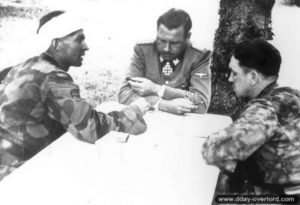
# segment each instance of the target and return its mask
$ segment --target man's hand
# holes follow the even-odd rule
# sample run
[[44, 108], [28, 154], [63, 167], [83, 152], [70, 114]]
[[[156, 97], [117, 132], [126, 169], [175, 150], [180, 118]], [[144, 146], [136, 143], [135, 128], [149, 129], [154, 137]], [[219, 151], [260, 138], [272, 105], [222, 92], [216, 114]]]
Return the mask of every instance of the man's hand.
[[151, 80], [145, 78], [139, 77], [133, 77], [129, 79], [128, 80], [128, 81], [131, 86], [131, 88], [141, 96], [156, 95], [158, 92], [161, 86], [152, 82]]
[[[150, 107], [150, 104], [143, 98], [139, 98], [131, 103], [130, 105], [121, 110], [124, 116], [123, 118], [127, 118], [127, 119], [121, 127], [126, 130], [121, 131], [123, 132], [134, 135], [138, 135], [143, 133], [146, 131], [147, 127], [146, 123], [143, 117], [143, 116]], [[113, 130], [115, 131], [119, 131], [118, 128], [117, 130]]]
[[185, 98], [177, 98], [169, 101], [163, 100], [160, 102], [159, 109], [173, 114], [182, 115], [186, 113], [190, 113], [193, 109], [197, 109], [199, 107], [196, 105], [191, 101]]
[[143, 115], [150, 109], [150, 104], [143, 98], [138, 98], [138, 99], [134, 101], [129, 105], [134, 105], [138, 106], [141, 111]]

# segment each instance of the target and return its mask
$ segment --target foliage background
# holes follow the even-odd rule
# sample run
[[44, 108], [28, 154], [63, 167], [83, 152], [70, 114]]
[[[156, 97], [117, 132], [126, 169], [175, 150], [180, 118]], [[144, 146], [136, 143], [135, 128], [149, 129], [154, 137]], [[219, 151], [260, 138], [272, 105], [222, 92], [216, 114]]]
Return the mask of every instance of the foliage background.
[[[61, 9], [77, 11], [80, 16], [86, 20], [85, 31], [90, 49], [86, 54], [83, 66], [79, 68], [71, 68], [70, 71], [76, 83], [80, 84], [82, 96], [95, 106], [104, 101], [116, 100], [116, 95], [124, 72], [130, 61], [135, 42], [149, 42], [155, 38], [156, 30], [156, 20], [159, 15], [171, 7], [182, 8], [189, 12], [193, 20], [192, 41], [195, 46], [201, 49], [205, 48], [212, 49], [214, 34], [218, 24], [218, 15], [219, 1], [191, 0], [155, 0], [151, 1], [145, 0], [0, 0], [0, 69], [16, 64], [42, 52], [46, 48], [40, 48], [36, 40], [35, 31], [38, 17], [50, 10]], [[290, 7], [282, 5], [278, 0], [272, 11], [273, 31], [275, 35], [272, 43], [280, 49], [283, 59], [279, 82], [284, 85], [288, 85], [300, 88], [298, 65], [300, 43], [299, 39], [300, 33], [300, 8], [295, 6]]]

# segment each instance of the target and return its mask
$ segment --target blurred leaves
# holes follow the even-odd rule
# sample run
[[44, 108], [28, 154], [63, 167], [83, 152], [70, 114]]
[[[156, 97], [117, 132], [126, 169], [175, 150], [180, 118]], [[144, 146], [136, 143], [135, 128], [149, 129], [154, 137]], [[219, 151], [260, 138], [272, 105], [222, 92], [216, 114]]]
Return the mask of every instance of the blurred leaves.
[[295, 6], [300, 7], [300, 0], [282, 0], [282, 4], [289, 6]]
[[97, 107], [100, 104], [107, 101], [116, 101], [117, 99], [117, 95], [118, 89], [120, 85], [120, 80], [121, 76], [115, 70], [115, 72], [108, 69], [103, 69], [98, 71], [95, 71], [91, 72], [87, 71], [83, 73], [79, 72], [80, 73], [73, 73], [72, 76], [74, 76], [74, 81], [78, 84], [81, 89], [81, 96], [87, 100], [93, 107]]
[[0, 3], [0, 18], [9, 17], [16, 17], [33, 19], [37, 18], [44, 14], [46, 12], [45, 9], [39, 8], [40, 7], [24, 6], [12, 6], [8, 5], [4, 6]]

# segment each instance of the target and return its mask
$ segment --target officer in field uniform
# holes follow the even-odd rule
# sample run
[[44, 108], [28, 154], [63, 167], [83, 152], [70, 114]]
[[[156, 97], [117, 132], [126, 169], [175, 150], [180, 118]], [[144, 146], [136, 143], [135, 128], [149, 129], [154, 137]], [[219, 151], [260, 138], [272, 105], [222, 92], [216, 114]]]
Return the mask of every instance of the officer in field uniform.
[[190, 31], [192, 24], [189, 14], [182, 10], [175, 9], [171, 9], [157, 19], [157, 36], [155, 42], [149, 43], [137, 44], [134, 48], [134, 53], [125, 79], [119, 91], [118, 95], [119, 103], [128, 104], [138, 98], [142, 97], [146, 99], [151, 105], [160, 110], [175, 114], [184, 114], [190, 112], [205, 113], [209, 105], [211, 93], [211, 73], [209, 67], [210, 51], [203, 51], [193, 48], [189, 42], [191, 34]]
[[48, 14], [41, 18], [38, 33], [44, 40], [48, 39], [51, 44], [47, 51], [39, 56], [30, 59], [18, 65], [12, 67], [3, 80], [0, 86], [0, 174], [0, 180], [9, 173], [59, 137], [67, 131], [71, 133], [77, 138], [85, 142], [93, 143], [103, 136], [111, 130], [136, 134], [143, 133], [147, 128], [142, 116], [149, 104], [141, 101], [136, 102], [119, 112], [116, 111], [105, 114], [96, 111], [85, 100], [80, 97], [79, 87], [74, 83], [72, 78], [67, 72], [70, 66], [80, 67], [85, 53], [88, 49], [82, 27], [74, 16], [62, 11], [56, 11]]
[[238, 163], [245, 162], [246, 170], [248, 177], [250, 192], [259, 194], [263, 193], [288, 194], [300, 194], [300, 103], [300, 92], [288, 87], [279, 87], [277, 82], [281, 61], [281, 57], [279, 51], [266, 41], [257, 39], [250, 41], [244, 41], [238, 45], [231, 59], [229, 66], [231, 70], [231, 74], [229, 80], [233, 85], [235, 92], [238, 97], [245, 97], [250, 99], [250, 101], [241, 113], [237, 120], [233, 122], [230, 126], [211, 135], [204, 144], [202, 154], [207, 163], [218, 167], [225, 172], [231, 173], [236, 169]]

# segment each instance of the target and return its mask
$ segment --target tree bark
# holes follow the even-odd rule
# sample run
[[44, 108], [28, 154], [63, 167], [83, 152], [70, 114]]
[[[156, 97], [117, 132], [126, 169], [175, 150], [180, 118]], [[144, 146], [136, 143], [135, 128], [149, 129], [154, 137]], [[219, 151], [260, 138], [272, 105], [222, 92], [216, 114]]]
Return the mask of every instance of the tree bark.
[[241, 41], [247, 39], [262, 38], [260, 39], [271, 40], [273, 35], [271, 27], [271, 11], [276, 0], [221, 0], [220, 2], [219, 17], [219, 26], [215, 35], [213, 52], [211, 65], [212, 75], [212, 94], [211, 103], [208, 112], [217, 114], [228, 115], [235, 119], [247, 101], [243, 100], [237, 99], [233, 90], [231, 83], [228, 82], [228, 77], [230, 72], [228, 67], [232, 53], [236, 45]]
[[[235, 46], [240, 42], [247, 39], [262, 38], [260, 39], [271, 40], [273, 35], [271, 27], [271, 11], [276, 0], [220, 0], [219, 19], [219, 27], [216, 32], [214, 42], [213, 54], [211, 63], [212, 77], [212, 93], [211, 104], [208, 111], [210, 113], [229, 115], [235, 120], [246, 103], [246, 100], [242, 100], [237, 98], [233, 90], [231, 83], [228, 82], [228, 77], [230, 73], [228, 66]], [[215, 192], [215, 196], [219, 193], [229, 193], [234, 190], [243, 193], [247, 193], [247, 184], [245, 180], [245, 170], [241, 169], [237, 169], [234, 174], [230, 175], [230, 176], [220, 172]], [[215, 204], [214, 199], [212, 204]]]

